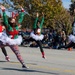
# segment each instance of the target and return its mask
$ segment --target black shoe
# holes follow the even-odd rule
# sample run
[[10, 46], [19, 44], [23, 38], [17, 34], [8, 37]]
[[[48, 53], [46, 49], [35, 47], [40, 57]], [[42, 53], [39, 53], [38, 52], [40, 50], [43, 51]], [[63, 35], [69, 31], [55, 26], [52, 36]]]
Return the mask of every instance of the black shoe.
[[56, 48], [59, 49], [61, 49], [61, 47]]
[[28, 69], [28, 67], [24, 65], [23, 64], [22, 68]]

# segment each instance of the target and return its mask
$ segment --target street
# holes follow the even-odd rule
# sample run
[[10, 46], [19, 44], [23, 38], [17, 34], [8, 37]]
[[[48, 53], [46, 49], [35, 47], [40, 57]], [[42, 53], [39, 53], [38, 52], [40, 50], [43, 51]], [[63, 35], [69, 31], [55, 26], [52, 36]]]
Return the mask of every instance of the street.
[[10, 62], [8, 62], [6, 61], [4, 56], [2, 52], [0, 52], [0, 75], [7, 75], [5, 74], [10, 75], [75, 75], [75, 52], [74, 50], [70, 51], [62, 49], [62, 50], [46, 49], [44, 49], [46, 57], [46, 59], [44, 59], [41, 57], [41, 53], [39, 49], [39, 48], [22, 47], [19, 47], [21, 54], [26, 64], [29, 68], [27, 69], [23, 69], [21, 65], [17, 59], [16, 58], [16, 57], [9, 47], [6, 47], [7, 51], [8, 54], [10, 58]]

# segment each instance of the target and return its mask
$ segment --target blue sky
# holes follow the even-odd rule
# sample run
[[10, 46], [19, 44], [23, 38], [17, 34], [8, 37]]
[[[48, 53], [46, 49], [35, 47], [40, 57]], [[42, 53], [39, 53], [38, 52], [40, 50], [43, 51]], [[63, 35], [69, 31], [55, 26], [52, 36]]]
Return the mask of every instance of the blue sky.
[[62, 0], [63, 4], [64, 7], [68, 9], [71, 3], [71, 0]]

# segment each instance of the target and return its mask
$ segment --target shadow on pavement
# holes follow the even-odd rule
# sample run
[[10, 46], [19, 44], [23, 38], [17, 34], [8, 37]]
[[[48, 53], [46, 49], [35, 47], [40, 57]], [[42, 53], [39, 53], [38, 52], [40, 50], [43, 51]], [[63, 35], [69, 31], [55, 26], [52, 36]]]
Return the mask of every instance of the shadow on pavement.
[[0, 68], [3, 70], [12, 70], [24, 72], [37, 72], [47, 74], [60, 75], [58, 73], [54, 73], [42, 71], [35, 70], [27, 69], [23, 69], [11, 68]]

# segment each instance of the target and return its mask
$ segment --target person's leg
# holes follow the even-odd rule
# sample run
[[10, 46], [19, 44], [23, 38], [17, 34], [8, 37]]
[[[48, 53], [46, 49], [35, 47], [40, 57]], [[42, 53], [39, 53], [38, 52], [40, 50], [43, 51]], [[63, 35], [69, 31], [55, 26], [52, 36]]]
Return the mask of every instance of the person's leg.
[[8, 61], [10, 61], [10, 59], [8, 55], [7, 56], [7, 52], [5, 48], [6, 47], [1, 47], [2, 51], [5, 56], [5, 59]]
[[30, 42], [31, 41], [36, 41], [34, 39], [30, 37], [31, 38], [29, 38], [24, 41], [26, 41]]
[[14, 52], [17, 57], [17, 58], [20, 62], [21, 63], [23, 68], [27, 68], [22, 57], [20, 53], [17, 45], [12, 45], [10, 46], [9, 46], [13, 52]]
[[45, 58], [45, 55], [44, 50], [43, 50], [41, 41], [36, 41], [36, 42], [40, 48], [40, 50], [42, 54], [42, 58]]
[[8, 56], [6, 51], [5, 47], [1, 47], [2, 51], [5, 56]]
[[71, 42], [65, 46], [66, 49], [72, 47], [74, 47], [75, 45], [75, 43]]
[[65, 49], [75, 46], [75, 43], [71, 42], [69, 44], [58, 47], [58, 49], [65, 48]]

